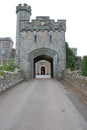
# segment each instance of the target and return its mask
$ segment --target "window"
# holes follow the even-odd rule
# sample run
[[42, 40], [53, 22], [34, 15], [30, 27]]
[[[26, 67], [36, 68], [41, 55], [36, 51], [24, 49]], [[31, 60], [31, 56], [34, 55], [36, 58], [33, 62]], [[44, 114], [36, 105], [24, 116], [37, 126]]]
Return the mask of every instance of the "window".
[[34, 38], [35, 44], [37, 41], [37, 36], [35, 34]]
[[2, 50], [2, 55], [5, 54], [5, 50]]
[[52, 42], [52, 36], [50, 34], [50, 42]]
[[5, 50], [0, 50], [0, 55], [4, 55], [5, 54]]
[[45, 75], [45, 67], [43, 65], [41, 68], [41, 75]]

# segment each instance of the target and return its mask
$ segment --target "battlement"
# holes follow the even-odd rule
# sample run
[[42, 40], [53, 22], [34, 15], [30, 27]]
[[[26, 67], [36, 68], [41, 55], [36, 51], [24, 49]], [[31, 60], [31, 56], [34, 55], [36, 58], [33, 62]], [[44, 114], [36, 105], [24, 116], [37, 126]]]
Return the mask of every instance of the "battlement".
[[4, 38], [0, 38], [0, 42], [7, 41], [11, 42], [13, 45], [13, 42], [11, 38], [9, 37], [2, 37]]
[[42, 30], [42, 31], [46, 30], [50, 31], [51, 30], [55, 31], [56, 30], [61, 31], [61, 30], [65, 32], [66, 30], [66, 20], [57, 20], [57, 22], [54, 22], [56, 21], [52, 19], [51, 20], [49, 16], [37, 16], [36, 19], [32, 20], [31, 21], [30, 23], [31, 8], [31, 7], [26, 4], [19, 4], [16, 8], [16, 13], [20, 12], [20, 14], [16, 16], [18, 16], [18, 26], [19, 24], [19, 20], [21, 25], [19, 29], [21, 31], [30, 31], [28, 30], [32, 31], [37, 30], [35, 31]]
[[36, 30], [36, 31], [40, 30], [44, 30], [42, 31], [47, 30], [49, 31], [50, 30], [56, 31], [54, 30], [62, 31], [60, 30], [66, 31], [66, 20], [57, 20], [57, 21], [56, 23], [53, 19], [49, 19], [51, 18], [47, 16], [37, 16], [39, 17], [35, 17], [37, 18], [35, 19], [30, 22], [29, 22], [23, 26], [21, 26], [22, 28], [21, 27], [20, 31], [24, 31], [25, 29], [25, 31], [32, 30], [30, 31]]
[[18, 13], [20, 11], [26, 11], [30, 13], [31, 15], [31, 6], [26, 5], [28, 4], [22, 4], [24, 5], [20, 4], [17, 6], [16, 7], [16, 13]]
[[51, 18], [48, 16], [38, 16], [37, 15], [36, 20], [49, 20]]

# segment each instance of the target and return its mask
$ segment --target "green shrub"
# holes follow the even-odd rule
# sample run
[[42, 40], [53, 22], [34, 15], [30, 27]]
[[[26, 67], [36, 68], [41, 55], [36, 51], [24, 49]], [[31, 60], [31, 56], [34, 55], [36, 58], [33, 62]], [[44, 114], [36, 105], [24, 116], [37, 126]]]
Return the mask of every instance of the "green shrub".
[[71, 70], [75, 70], [76, 68], [76, 58], [72, 50], [68, 45], [68, 43], [66, 43], [66, 68], [71, 68]]
[[82, 60], [82, 74], [83, 76], [87, 76], [87, 56], [84, 56]]
[[0, 75], [3, 75], [3, 71], [0, 70]]
[[13, 60], [7, 60], [9, 61], [5, 61], [3, 65], [3, 66], [0, 67], [0, 71], [2, 74], [1, 70], [12, 71], [12, 72], [16, 69], [14, 68], [18, 68], [18, 67], [14, 62]]

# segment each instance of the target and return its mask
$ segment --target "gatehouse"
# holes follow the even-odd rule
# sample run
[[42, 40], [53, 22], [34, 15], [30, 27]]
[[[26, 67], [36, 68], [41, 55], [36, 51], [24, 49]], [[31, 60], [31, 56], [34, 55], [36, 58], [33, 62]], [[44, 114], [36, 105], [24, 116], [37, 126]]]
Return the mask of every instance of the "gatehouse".
[[31, 13], [31, 7], [26, 4], [23, 5], [19, 4], [16, 8], [17, 18], [16, 45], [16, 62], [24, 71], [28, 79], [35, 78], [40, 76], [44, 77], [45, 76], [54, 78], [59, 79], [61, 78], [62, 71], [65, 69], [66, 63], [66, 55], [65, 40], [66, 22], [66, 20], [58, 20], [56, 23], [54, 20], [47, 16], [39, 16], [35, 18], [37, 19], [32, 20], [30, 19]]

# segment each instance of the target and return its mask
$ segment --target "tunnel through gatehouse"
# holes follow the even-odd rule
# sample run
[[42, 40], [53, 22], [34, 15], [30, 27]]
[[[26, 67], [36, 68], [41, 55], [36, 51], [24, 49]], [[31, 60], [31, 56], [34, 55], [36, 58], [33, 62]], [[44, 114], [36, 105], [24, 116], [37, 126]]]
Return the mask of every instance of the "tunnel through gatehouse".
[[37, 57], [34, 59], [34, 77], [37, 78], [53, 78], [53, 58], [49, 57], [51, 56], [43, 55], [41, 55]]

